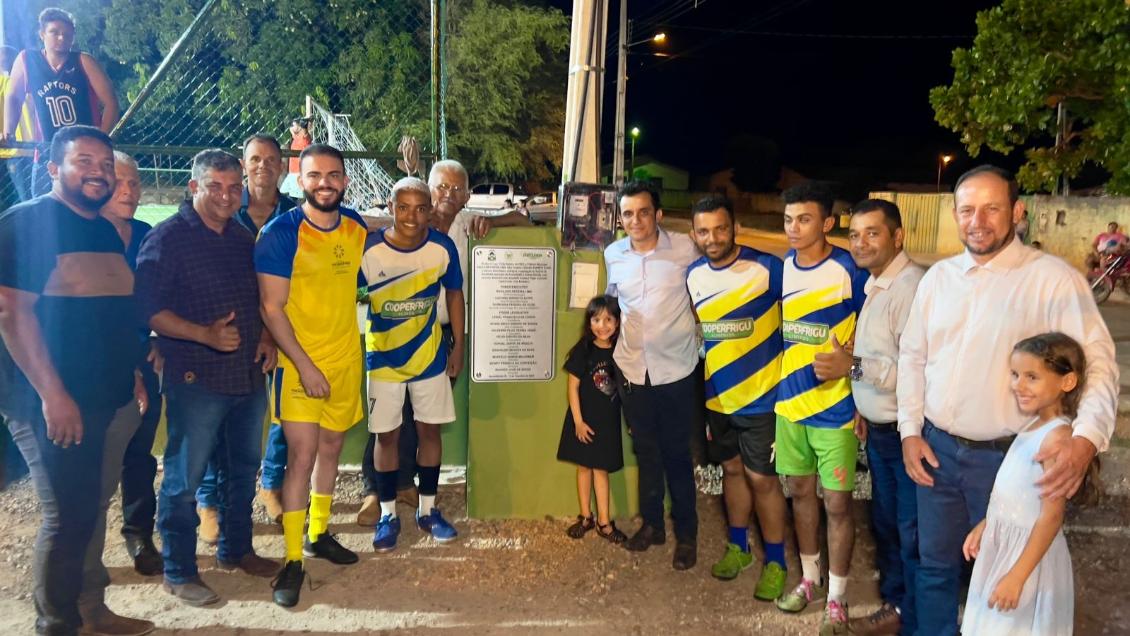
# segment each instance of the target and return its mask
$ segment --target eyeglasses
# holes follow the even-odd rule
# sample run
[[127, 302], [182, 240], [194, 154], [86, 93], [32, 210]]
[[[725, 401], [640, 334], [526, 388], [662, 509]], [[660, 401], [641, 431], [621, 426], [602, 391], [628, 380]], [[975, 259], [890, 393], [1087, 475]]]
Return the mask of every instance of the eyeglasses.
[[458, 195], [467, 192], [467, 188], [463, 186], [455, 186], [445, 183], [440, 183], [435, 186], [435, 188], [445, 193]]

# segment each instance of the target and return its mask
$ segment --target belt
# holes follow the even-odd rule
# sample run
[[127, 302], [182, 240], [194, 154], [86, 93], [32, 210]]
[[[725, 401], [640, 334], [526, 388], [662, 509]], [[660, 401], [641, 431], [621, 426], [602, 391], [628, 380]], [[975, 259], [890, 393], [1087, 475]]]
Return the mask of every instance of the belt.
[[958, 443], [970, 449], [983, 450], [996, 450], [1000, 452], [1007, 452], [1016, 436], [1010, 436], [989, 440], [979, 441], [981, 440], [973, 440], [950, 434]]
[[864, 417], [864, 421], [866, 421], [869, 427], [872, 427], [878, 429], [892, 431], [897, 431], [898, 427], [898, 422], [875, 422], [868, 420]]

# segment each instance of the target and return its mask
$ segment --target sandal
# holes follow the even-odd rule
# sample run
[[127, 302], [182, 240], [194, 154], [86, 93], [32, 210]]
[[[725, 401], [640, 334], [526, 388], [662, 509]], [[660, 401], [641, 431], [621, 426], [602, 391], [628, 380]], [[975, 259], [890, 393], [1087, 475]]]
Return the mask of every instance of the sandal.
[[576, 522], [567, 528], [567, 534], [570, 538], [577, 539], [581, 539], [588, 532], [597, 527], [592, 516], [586, 517], [578, 514]]
[[616, 545], [623, 543], [627, 540], [627, 536], [615, 526], [614, 521], [610, 521], [607, 525], [598, 525], [597, 530], [597, 534], [601, 537]]

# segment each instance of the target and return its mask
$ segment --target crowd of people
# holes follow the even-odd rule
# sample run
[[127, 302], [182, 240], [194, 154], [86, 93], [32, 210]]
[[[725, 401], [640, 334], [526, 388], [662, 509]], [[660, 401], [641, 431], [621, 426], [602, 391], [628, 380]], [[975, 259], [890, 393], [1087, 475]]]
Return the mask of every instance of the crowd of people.
[[[1113, 434], [1118, 372], [1113, 343], [1082, 276], [1060, 259], [1023, 245], [1015, 233], [1026, 212], [1011, 173], [983, 165], [957, 179], [954, 214], [965, 251], [925, 270], [906, 256], [900, 211], [888, 201], [866, 200], [852, 207], [848, 251], [829, 243], [834, 191], [813, 182], [785, 191], [784, 227], [790, 248], [784, 259], [738, 244], [734, 208], [723, 196], [695, 202], [690, 236], [665, 231], [659, 192], [646, 182], [628, 182], [617, 195], [624, 236], [604, 250], [609, 288], [586, 309], [583, 334], [566, 358], [567, 406], [557, 458], [577, 465], [578, 518], [566, 530], [575, 539], [590, 532], [637, 553], [667, 543], [664, 498], [670, 494], [676, 571], [696, 567], [699, 527], [690, 443], [699, 412], [705, 410], [709, 457], [722, 466], [728, 544], [710, 574], [731, 581], [762, 557], [753, 596], [790, 613], [823, 603], [822, 634], [1070, 633], [1073, 602], [1069, 558], [1061, 531], [1065, 507]], [[107, 136], [118, 106], [93, 58], [71, 51], [75, 27], [69, 14], [52, 8], [39, 17], [44, 49], [14, 56], [0, 140], [19, 139], [22, 118], [32, 117], [32, 139], [50, 143], [30, 164], [29, 199], [0, 213], [0, 410], [30, 470], [43, 513], [33, 566], [37, 634], [145, 634], [153, 622], [116, 615], [103, 602], [109, 576], [102, 563], [109, 501], [121, 485], [125, 546], [139, 574], [162, 577], [165, 591], [192, 607], [221, 600], [197, 571], [197, 536], [216, 543], [216, 566], [270, 580], [276, 604], [297, 605], [309, 557], [350, 565], [360, 559], [327, 531], [344, 433], [362, 420], [371, 432], [364, 464], [368, 491], [357, 522], [374, 528], [373, 550], [395, 551], [401, 527], [396, 505], [410, 490], [416, 527], [440, 543], [459, 537], [437, 505], [442, 426], [455, 420], [452, 386], [465, 360], [467, 241], [498, 226], [530, 223], [520, 212], [487, 218], [468, 212], [468, 172], [455, 160], [435, 163], [426, 182], [409, 177], [394, 184], [386, 219], [367, 218], [342, 205], [349, 180], [340, 150], [308, 140], [302, 119], [291, 124], [301, 154], [290, 162], [289, 196], [278, 189], [286, 166], [278, 139], [259, 133], [244, 141], [241, 158], [216, 148], [194, 156], [188, 197], [173, 216], [153, 228], [134, 218], [142, 194], [137, 164]], [[861, 442], [872, 474], [871, 514], [883, 606], [851, 621], [846, 595], [855, 536], [852, 492]], [[639, 474], [640, 525], [627, 535], [611, 519], [608, 476], [624, 466], [620, 421], [627, 421]], [[251, 518], [259, 479], [258, 500], [282, 529], [286, 549], [281, 563], [255, 554]], [[163, 405], [167, 427], [163, 479], [155, 492], [156, 461], [150, 453]], [[976, 558], [963, 618], [959, 617], [964, 560]], [[13, 99], [41, 81], [62, 92], [36, 100]], [[785, 545], [792, 526], [801, 572], [791, 576]], [[365, 333], [358, 337], [357, 299], [369, 305]], [[260, 444], [269, 417], [267, 449]]]
[[[818, 182], [786, 190], [784, 224], [790, 249], [783, 260], [738, 243], [733, 206], [723, 197], [707, 196], [693, 205], [691, 237], [665, 231], [658, 190], [640, 182], [620, 188], [620, 220], [628, 236], [607, 247], [608, 293], [589, 304], [583, 336], [567, 357], [570, 392], [557, 458], [576, 463], [580, 514], [566, 532], [577, 539], [590, 530], [638, 552], [666, 542], [662, 496], [669, 491], [676, 544], [672, 564], [677, 571], [696, 565], [697, 521], [689, 438], [697, 358], [703, 358], [709, 456], [723, 467], [723, 497], [729, 530], [725, 552], [710, 570], [719, 579], [732, 580], [755, 561], [748, 530], [755, 511], [764, 558], [753, 596], [792, 613], [823, 601], [822, 634], [1070, 634], [1074, 602], [1070, 561], [1061, 531], [1065, 500], [1075, 494], [1112, 435], [1118, 384], [1113, 343], [1082, 276], [1060, 259], [1024, 245], [1014, 232], [1025, 211], [1011, 173], [987, 164], [961, 175], [955, 187], [955, 218], [965, 251], [926, 270], [907, 257], [900, 211], [889, 201], [868, 199], [851, 208], [848, 251], [830, 244], [834, 193]], [[871, 478], [871, 519], [883, 605], [872, 614], [849, 619], [846, 595], [855, 533], [852, 511], [858, 445], [864, 441]], [[622, 410], [639, 468], [640, 527], [628, 538], [608, 517], [608, 473], [622, 467], [618, 418]], [[789, 513], [778, 476], [786, 477], [801, 571], [790, 586], [784, 544]], [[964, 561], [976, 558], [962, 620], [959, 616]], [[828, 557], [820, 555], [821, 502], [826, 520]], [[591, 516], [590, 492], [595, 491], [598, 517]]]

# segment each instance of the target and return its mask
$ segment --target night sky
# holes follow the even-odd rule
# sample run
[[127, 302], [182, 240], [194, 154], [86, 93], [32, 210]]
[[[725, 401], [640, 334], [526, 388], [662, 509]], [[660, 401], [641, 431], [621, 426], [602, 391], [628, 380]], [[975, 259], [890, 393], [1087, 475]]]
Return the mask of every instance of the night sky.
[[[854, 192], [892, 182], [934, 183], [939, 154], [954, 153], [958, 158], [946, 171], [950, 180], [965, 168], [990, 159], [1015, 169], [1018, 161], [983, 152], [978, 159], [968, 158], [955, 135], [936, 124], [928, 99], [929, 88], [952, 81], [951, 52], [956, 47], [971, 47], [977, 11], [996, 5], [992, 0], [954, 0], [942, 3], [871, 0], [856, 3], [839, 0], [699, 0], [698, 6], [668, 20], [647, 24], [665, 9], [689, 9], [694, 0], [630, 0], [628, 17], [644, 25], [633, 32], [633, 41], [664, 31], [668, 40], [661, 48], [648, 43], [633, 47], [629, 60], [627, 127], [642, 128], [636, 151], [688, 169], [695, 177], [726, 166], [725, 147], [734, 137], [761, 138], [776, 142], [783, 164], [809, 177], [836, 180]], [[607, 57], [609, 83], [605, 95], [602, 151], [610, 162], [612, 149], [616, 57]], [[609, 0], [609, 39], [614, 52], [619, 12], [618, 0]], [[794, 34], [908, 37], [896, 39], [832, 37], [788, 37]], [[571, 0], [554, 0], [550, 3], [571, 14]], [[651, 50], [670, 54], [669, 59], [647, 55]]]

